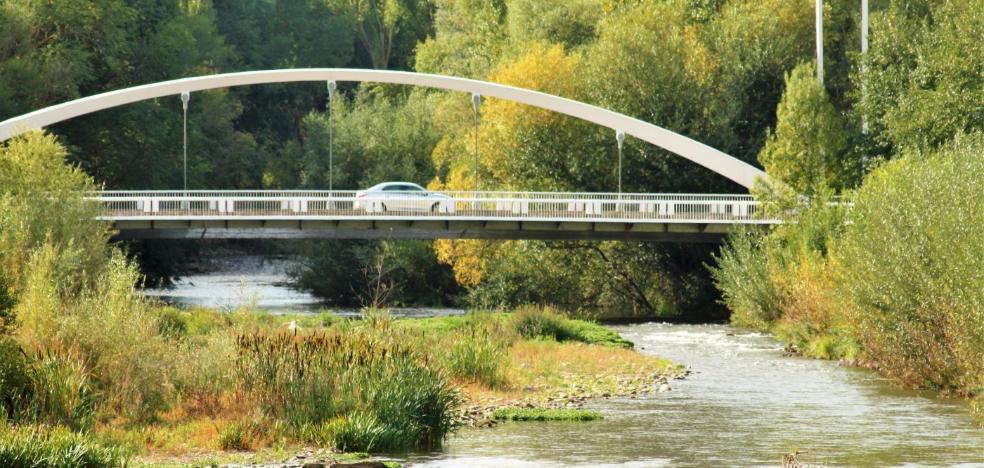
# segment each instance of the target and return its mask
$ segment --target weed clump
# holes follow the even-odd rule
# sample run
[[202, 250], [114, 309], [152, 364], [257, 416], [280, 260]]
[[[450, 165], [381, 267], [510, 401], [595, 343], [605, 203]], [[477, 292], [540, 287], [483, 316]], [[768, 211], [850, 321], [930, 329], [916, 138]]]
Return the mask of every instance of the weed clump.
[[23, 427], [16, 429], [0, 426], [0, 466], [12, 468], [112, 468], [126, 466], [127, 460], [126, 454], [121, 449], [105, 447], [84, 436], [62, 428], [51, 429], [38, 427], [29, 428]]
[[624, 339], [617, 333], [600, 325], [582, 320], [568, 319], [551, 307], [543, 307], [525, 306], [517, 309], [513, 314], [511, 321], [513, 327], [522, 337], [530, 339], [537, 338], [545, 338], [560, 341], [574, 341], [592, 344], [631, 348], [633, 343]]
[[599, 412], [587, 410], [575, 409], [548, 409], [526, 408], [498, 408], [493, 413], [493, 418], [499, 420], [522, 421], [592, 421], [599, 420], [603, 418]]
[[384, 336], [369, 329], [357, 329], [344, 334], [334, 330], [309, 332], [254, 333], [240, 336], [237, 343], [237, 366], [244, 392], [256, 400], [270, 416], [283, 420], [290, 429], [317, 442], [327, 442], [346, 450], [372, 451], [438, 447], [455, 425], [453, 411], [458, 401], [458, 394], [442, 370], [428, 357], [415, 349], [413, 337]]

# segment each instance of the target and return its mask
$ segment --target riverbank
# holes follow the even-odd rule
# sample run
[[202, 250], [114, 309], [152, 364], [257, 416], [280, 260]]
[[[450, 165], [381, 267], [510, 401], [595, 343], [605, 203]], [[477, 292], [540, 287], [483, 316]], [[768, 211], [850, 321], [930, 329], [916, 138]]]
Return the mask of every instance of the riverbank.
[[[317, 447], [335, 451], [397, 452], [421, 448], [421, 437], [430, 437], [429, 448], [438, 448], [444, 436], [463, 426], [494, 426], [491, 413], [498, 408], [580, 408], [592, 398], [630, 396], [670, 389], [669, 380], [685, 375], [683, 368], [658, 357], [642, 355], [616, 333], [590, 322], [567, 319], [551, 309], [527, 308], [511, 313], [396, 320], [384, 311], [368, 312], [362, 320], [346, 319], [329, 314], [271, 314], [249, 310], [221, 313], [213, 310], [161, 308], [161, 327], [175, 346], [178, 383], [170, 403], [152, 419], [126, 420], [113, 416], [100, 418], [91, 431], [93, 439], [107, 446], [122, 447], [139, 464], [224, 463], [236, 464], [281, 463]], [[439, 419], [428, 422], [405, 421], [407, 426], [424, 428], [414, 434], [389, 433], [384, 418], [394, 418], [392, 405], [408, 398], [422, 403], [421, 409]], [[349, 380], [355, 387], [322, 388], [307, 376], [313, 373], [334, 380]], [[389, 392], [411, 387], [432, 392], [388, 396]], [[427, 427], [445, 431], [424, 436]], [[425, 402], [438, 397], [440, 406]], [[395, 437], [387, 444], [379, 443], [386, 437]], [[356, 388], [369, 393], [350, 393]], [[406, 369], [418, 369], [408, 376]]]

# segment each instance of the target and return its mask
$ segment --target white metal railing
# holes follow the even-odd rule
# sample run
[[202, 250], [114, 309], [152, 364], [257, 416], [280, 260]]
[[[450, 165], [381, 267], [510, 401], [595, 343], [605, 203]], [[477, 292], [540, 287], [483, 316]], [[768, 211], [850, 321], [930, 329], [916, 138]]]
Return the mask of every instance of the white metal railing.
[[91, 193], [90, 197], [101, 204], [101, 219], [112, 220], [143, 219], [285, 219], [340, 219], [361, 218], [384, 219], [450, 218], [461, 219], [619, 222], [623, 221], [642, 222], [769, 223], [778, 221], [757, 216], [758, 204], [750, 195], [726, 194], [634, 194], [557, 192], [429, 192], [421, 195], [399, 194], [371, 194], [360, 199], [356, 191], [293, 191], [106, 191]]

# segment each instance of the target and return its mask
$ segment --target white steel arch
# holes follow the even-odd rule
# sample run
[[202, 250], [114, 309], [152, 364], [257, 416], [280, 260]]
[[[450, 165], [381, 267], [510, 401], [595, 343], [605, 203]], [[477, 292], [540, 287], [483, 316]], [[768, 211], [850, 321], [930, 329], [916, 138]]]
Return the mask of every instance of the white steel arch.
[[338, 81], [371, 82], [420, 86], [472, 93], [513, 101], [561, 113], [620, 131], [665, 149], [711, 170], [747, 188], [751, 188], [757, 178], [767, 179], [767, 175], [755, 167], [716, 149], [687, 137], [632, 117], [580, 102], [536, 91], [483, 81], [448, 76], [397, 71], [350, 69], [284, 69], [233, 73], [187, 78], [145, 85], [108, 92], [52, 106], [0, 122], [0, 142], [30, 130], [44, 127], [79, 116], [130, 103], [188, 92], [237, 86], [274, 83], [316, 81]]

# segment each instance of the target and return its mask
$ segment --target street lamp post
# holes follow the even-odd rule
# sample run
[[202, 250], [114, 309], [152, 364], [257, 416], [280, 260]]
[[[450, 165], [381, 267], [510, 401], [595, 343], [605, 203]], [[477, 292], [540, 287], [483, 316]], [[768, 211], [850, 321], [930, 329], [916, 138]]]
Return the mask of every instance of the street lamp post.
[[616, 136], [618, 152], [618, 201], [619, 199], [618, 210], [621, 211], [622, 207], [621, 201], [622, 197], [622, 175], [623, 147], [625, 139], [625, 133], [617, 130], [616, 132]]
[[188, 144], [187, 129], [187, 116], [188, 106], [190, 99], [190, 92], [181, 92], [181, 97], [183, 112], [183, 191], [184, 191], [183, 195], [186, 199], [188, 187], [187, 180], [187, 148]]
[[327, 85], [328, 97], [329, 97], [327, 107], [329, 119], [329, 192], [333, 191], [333, 110], [332, 108], [335, 92], [337, 85], [335, 81], [328, 81]]
[[823, 0], [816, 0], [816, 38], [817, 60], [817, 73], [819, 82], [823, 85], [823, 77], [824, 73], [823, 68]]
[[474, 148], [475, 152], [473, 173], [474, 181], [474, 196], [475, 200], [473, 204], [473, 208], [477, 208], [479, 187], [479, 115], [481, 101], [482, 99], [480, 94], [473, 93], [472, 98], [474, 121]]
[[[866, 54], [868, 49], [868, 0], [861, 0], [861, 50], [862, 54]], [[866, 87], [867, 77], [865, 72], [867, 67], [863, 57], [862, 59], [862, 94], [866, 95]], [[866, 114], [862, 114], [862, 131], [865, 136], [868, 132], [868, 123]]]

